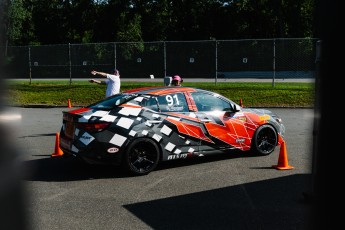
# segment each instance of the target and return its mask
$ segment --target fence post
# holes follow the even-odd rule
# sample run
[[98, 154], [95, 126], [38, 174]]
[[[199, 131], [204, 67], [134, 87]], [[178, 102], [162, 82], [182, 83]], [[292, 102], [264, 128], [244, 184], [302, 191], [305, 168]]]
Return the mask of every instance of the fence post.
[[70, 66], [69, 70], [70, 80], [70, 86], [72, 82], [72, 74], [71, 67], [72, 69], [71, 58], [71, 53], [70, 48], [71, 44], [69, 42], [69, 68]]
[[215, 71], [216, 69], [215, 76], [215, 85], [217, 85], [217, 79], [218, 65], [218, 50], [217, 43], [218, 43], [216, 39], [215, 41]]
[[31, 50], [29, 46], [28, 48], [29, 54], [28, 52], [29, 60], [29, 84], [31, 84], [32, 77], [32, 73], [31, 60]]
[[275, 63], [276, 65], [275, 61], [276, 57], [276, 52], [275, 47], [276, 49], [275, 43], [275, 39], [273, 39], [273, 73], [272, 86], [275, 87], [275, 73], [276, 75], [275, 68], [276, 68]]
[[117, 49], [116, 42], [114, 42], [114, 65], [117, 70]]
[[164, 53], [163, 52], [164, 60], [164, 78], [167, 76], [166, 71], [166, 42], [163, 42], [163, 47], [164, 47], [163, 51]]

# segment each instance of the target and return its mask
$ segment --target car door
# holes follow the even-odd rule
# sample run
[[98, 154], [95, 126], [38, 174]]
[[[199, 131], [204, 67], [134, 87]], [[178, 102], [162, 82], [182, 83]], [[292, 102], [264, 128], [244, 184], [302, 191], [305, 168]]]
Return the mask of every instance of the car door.
[[246, 123], [246, 116], [240, 111], [235, 111], [234, 104], [229, 101], [217, 96], [216, 94], [209, 94], [201, 92], [193, 92], [191, 95], [197, 107], [196, 116], [199, 120], [201, 125], [205, 131], [205, 136], [213, 143], [206, 142], [202, 142], [199, 151], [205, 154], [214, 152], [216, 153], [232, 149], [237, 149], [246, 150], [250, 148], [250, 143], [251, 139], [248, 133]]
[[199, 150], [199, 146], [202, 139], [208, 139], [205, 135], [203, 130], [200, 125], [199, 121], [196, 117], [194, 112], [191, 112], [189, 108], [189, 104], [183, 92], [170, 92], [172, 93], [157, 96], [158, 105], [161, 116], [164, 117], [164, 121], [162, 123], [162, 131], [166, 133], [166, 141], [168, 142], [164, 148], [164, 151], [167, 152], [169, 159], [179, 157], [187, 157], [187, 155], [193, 155], [198, 154]]

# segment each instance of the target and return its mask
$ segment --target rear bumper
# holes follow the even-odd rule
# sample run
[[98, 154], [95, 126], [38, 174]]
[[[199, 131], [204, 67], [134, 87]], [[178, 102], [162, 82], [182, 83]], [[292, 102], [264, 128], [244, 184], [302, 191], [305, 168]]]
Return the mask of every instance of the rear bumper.
[[122, 158], [122, 152], [112, 152], [108, 150], [115, 147], [107, 143], [101, 143], [95, 142], [83, 147], [77, 145], [75, 146], [72, 140], [64, 136], [60, 137], [60, 147], [64, 153], [83, 159], [86, 162], [90, 164], [111, 165], [120, 165]]

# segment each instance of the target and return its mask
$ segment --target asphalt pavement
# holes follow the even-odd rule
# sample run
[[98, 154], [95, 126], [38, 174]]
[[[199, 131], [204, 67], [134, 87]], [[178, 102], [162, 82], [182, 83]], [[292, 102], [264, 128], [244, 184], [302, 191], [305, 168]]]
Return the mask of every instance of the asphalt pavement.
[[[311, 170], [312, 156], [313, 109], [276, 108], [272, 110], [281, 116], [286, 127], [286, 144], [288, 163], [294, 169], [278, 170], [272, 167], [277, 164], [281, 149], [277, 149], [271, 155], [263, 157], [255, 157], [230, 154], [226, 155], [191, 159], [186, 161], [172, 161], [164, 163], [148, 175], [137, 177], [130, 177], [115, 167], [85, 165], [73, 158], [51, 157], [55, 147], [55, 138], [62, 125], [62, 111], [74, 109], [74, 108], [17, 108], [8, 112], [14, 120], [6, 136], [13, 137], [14, 145], [18, 150], [22, 165], [20, 169], [26, 198], [22, 208], [25, 212], [31, 230], [70, 229], [173, 229], [262, 229], [269, 230], [284, 229], [288, 230], [313, 229], [312, 202], [306, 198], [305, 194], [310, 194], [312, 178]], [[15, 220], [20, 221], [18, 214]]]

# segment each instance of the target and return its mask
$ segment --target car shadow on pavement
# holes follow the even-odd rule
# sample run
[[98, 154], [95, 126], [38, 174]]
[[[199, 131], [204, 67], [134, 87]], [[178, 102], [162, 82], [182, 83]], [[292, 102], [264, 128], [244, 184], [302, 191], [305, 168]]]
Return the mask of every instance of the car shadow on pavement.
[[35, 137], [39, 137], [50, 136], [56, 136], [56, 133], [51, 133], [47, 134], [36, 134], [24, 136], [17, 137], [20, 138]]
[[[209, 229], [234, 229], [238, 230], [245, 229], [261, 229], [270, 230], [280, 229], [284, 230], [311, 229], [313, 204], [306, 199], [303, 194], [310, 189], [311, 174], [294, 174], [276, 178], [246, 183], [242, 183], [225, 187], [147, 201], [127, 204], [122, 206], [152, 229], [196, 229], [200, 230]], [[89, 165], [73, 157], [48, 157], [39, 159], [22, 162], [24, 171], [24, 180], [31, 181], [72, 181], [105, 178], [116, 178], [129, 177], [120, 167], [108, 166], [99, 166]], [[210, 162], [221, 161], [241, 156], [236, 154], [220, 155], [177, 161], [165, 162], [155, 170], [160, 170]]]
[[73, 181], [94, 179], [103, 178], [109, 178], [126, 177], [125, 173], [121, 171], [120, 167], [109, 166], [105, 165], [89, 165], [78, 159], [73, 157], [66, 157], [48, 157], [34, 160], [24, 161], [22, 163], [23, 174], [22, 179], [29, 181]]
[[303, 193], [308, 187], [305, 182], [309, 180], [311, 175], [303, 174], [296, 174], [283, 177], [248, 183], [227, 187], [160, 199], [155, 200], [124, 205], [126, 209], [153, 229], [196, 229], [200, 230], [207, 229], [248, 229], [252, 230], [261, 229], [269, 230], [282, 229], [311, 229], [312, 219], [312, 203], [306, 201], [303, 196]]
[[[71, 156], [51, 157], [48, 155], [39, 155], [43, 158], [25, 161], [22, 162], [23, 180], [32, 181], [71, 181], [95, 179], [112, 178], [117, 178], [132, 177], [127, 173], [119, 166], [105, 165], [90, 165], [77, 158]], [[204, 157], [200, 157], [161, 162], [154, 171], [165, 170], [165, 169], [182, 167], [210, 162], [219, 161], [241, 157], [253, 157], [248, 153], [231, 153], [227, 154], [221, 154]]]

